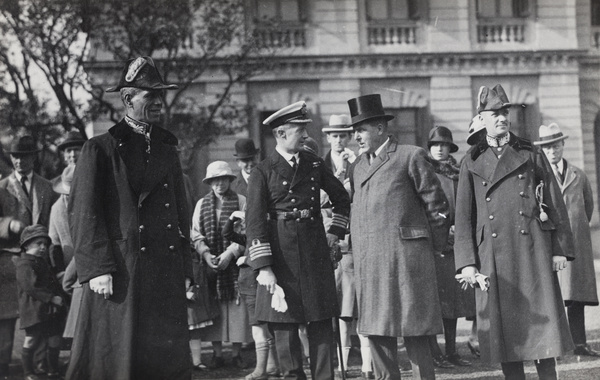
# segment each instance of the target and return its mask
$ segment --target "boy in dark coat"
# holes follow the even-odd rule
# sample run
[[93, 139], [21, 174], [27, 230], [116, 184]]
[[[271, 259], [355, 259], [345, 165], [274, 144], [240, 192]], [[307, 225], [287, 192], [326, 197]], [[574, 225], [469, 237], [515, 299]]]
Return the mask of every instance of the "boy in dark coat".
[[33, 354], [36, 347], [45, 340], [47, 340], [47, 347], [46, 356], [48, 367], [47, 378], [59, 378], [58, 363], [60, 340], [62, 333], [62, 319], [64, 315], [64, 299], [61, 287], [47, 261], [44, 257], [50, 247], [50, 240], [46, 227], [38, 224], [25, 228], [21, 236], [22, 257], [17, 260], [16, 269], [19, 300], [20, 326], [26, 333], [23, 345], [22, 358], [25, 380], [32, 380], [39, 379], [34, 373], [33, 362]]

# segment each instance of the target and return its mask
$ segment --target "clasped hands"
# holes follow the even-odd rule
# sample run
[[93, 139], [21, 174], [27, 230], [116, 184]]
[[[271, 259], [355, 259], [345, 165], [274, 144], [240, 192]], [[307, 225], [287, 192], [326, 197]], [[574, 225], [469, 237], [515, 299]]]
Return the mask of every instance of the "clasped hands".
[[203, 256], [205, 261], [209, 267], [215, 270], [225, 270], [228, 266], [231, 261], [235, 257], [234, 253], [226, 249], [224, 252], [217, 256], [213, 255], [208, 251], [204, 252]]

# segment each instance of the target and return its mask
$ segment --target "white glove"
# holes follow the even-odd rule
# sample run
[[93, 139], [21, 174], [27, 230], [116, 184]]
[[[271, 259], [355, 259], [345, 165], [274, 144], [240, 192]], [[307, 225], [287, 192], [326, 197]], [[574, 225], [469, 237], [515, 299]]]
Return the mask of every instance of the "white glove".
[[276, 285], [276, 287], [275, 291], [272, 296], [271, 306], [275, 311], [283, 313], [287, 311], [288, 307], [287, 303], [285, 300], [285, 294], [282, 288], [278, 285]]
[[89, 283], [90, 289], [96, 293], [104, 295], [104, 298], [107, 299], [113, 294], [113, 290], [112, 275], [110, 274], [105, 274], [96, 277], [90, 280]]

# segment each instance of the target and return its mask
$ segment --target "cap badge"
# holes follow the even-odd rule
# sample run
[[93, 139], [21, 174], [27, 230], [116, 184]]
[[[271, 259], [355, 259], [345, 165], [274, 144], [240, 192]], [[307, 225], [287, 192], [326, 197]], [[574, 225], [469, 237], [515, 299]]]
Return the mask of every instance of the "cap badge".
[[130, 64], [126, 75], [125, 80], [128, 82], [132, 82], [136, 77], [139, 72], [147, 63], [146, 59], [142, 57], [138, 57]]

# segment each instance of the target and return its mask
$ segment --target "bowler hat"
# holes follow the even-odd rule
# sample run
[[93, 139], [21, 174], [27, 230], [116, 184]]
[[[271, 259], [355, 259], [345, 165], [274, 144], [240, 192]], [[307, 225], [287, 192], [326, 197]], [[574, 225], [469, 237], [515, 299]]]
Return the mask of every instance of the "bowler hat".
[[71, 185], [73, 180], [75, 165], [68, 165], [63, 171], [61, 175], [53, 184], [53, 189], [56, 193], [68, 195], [70, 192]]
[[429, 132], [429, 138], [427, 144], [428, 148], [437, 143], [442, 143], [450, 145], [450, 153], [454, 153], [454, 152], [458, 151], [458, 146], [453, 143], [453, 138], [452, 133], [447, 127], [441, 126], [436, 126]]
[[13, 139], [10, 148], [8, 152], [10, 154], [32, 154], [36, 153], [40, 151], [32, 136], [26, 135]]
[[392, 120], [394, 116], [385, 114], [382, 104], [381, 97], [379, 94], [370, 94], [348, 100], [349, 110], [350, 110], [351, 122], [350, 126], [354, 126], [358, 123], [373, 119], [380, 118], [378, 119]]
[[539, 140], [532, 143], [535, 145], [544, 145], [549, 144], [566, 139], [570, 136], [564, 135], [560, 129], [560, 127], [556, 123], [552, 123], [547, 126], [541, 125], [539, 129]]
[[60, 150], [64, 150], [70, 147], [79, 146], [80, 148], [84, 144], [86, 140], [83, 137], [79, 131], [69, 131], [67, 134], [66, 138], [58, 145], [58, 149]]
[[273, 129], [285, 124], [291, 123], [294, 124], [305, 124], [310, 123], [313, 121], [307, 118], [306, 116], [308, 112], [306, 103], [303, 101], [300, 101], [284, 107], [273, 113], [268, 118], [263, 121], [263, 125], [269, 126]]
[[475, 139], [479, 132], [485, 129], [485, 126], [482, 121], [481, 116], [478, 114], [473, 117], [471, 122], [469, 125], [468, 133], [469, 133], [466, 141], [470, 145], [474, 145], [476, 141], [476, 139]]
[[352, 133], [354, 129], [350, 126], [351, 120], [349, 116], [344, 114], [339, 115], [331, 115], [329, 119], [329, 125], [322, 128], [322, 131], [325, 133], [337, 132], [344, 133]]
[[48, 234], [48, 231], [46, 227], [40, 224], [36, 224], [34, 225], [28, 226], [22, 231], [20, 239], [20, 246], [23, 250], [26, 244], [30, 241], [36, 238], [41, 237], [46, 238], [50, 243], [50, 238]]
[[256, 148], [253, 139], [244, 138], [245, 139], [240, 139], [235, 142], [235, 152], [233, 155], [238, 159], [245, 159], [254, 157], [261, 150]]
[[125, 87], [132, 87], [150, 91], [155, 90], [163, 90], [176, 89], [179, 87], [174, 84], [166, 84], [163, 80], [151, 57], [144, 56], [128, 60], [122, 72], [118, 85], [107, 89], [106, 92], [116, 92]]
[[207, 166], [206, 175], [202, 182], [208, 184], [210, 180], [215, 178], [222, 177], [228, 177], [232, 179], [232, 180], [236, 178], [230, 166], [224, 161], [214, 161]]
[[498, 84], [491, 89], [485, 86], [481, 86], [479, 91], [478, 98], [478, 105], [477, 109], [479, 113], [485, 111], [492, 111], [499, 110], [503, 108], [511, 107], [512, 105], [509, 101], [507, 96], [503, 88], [500, 84]]

